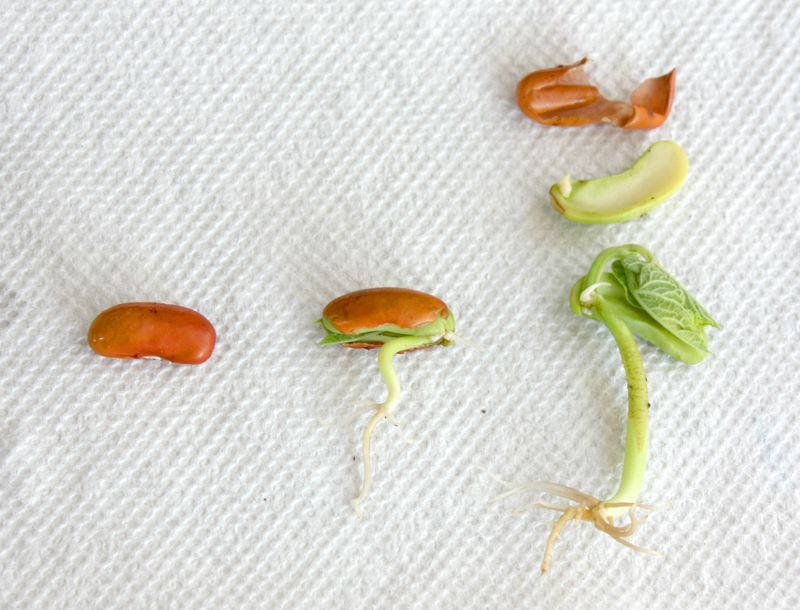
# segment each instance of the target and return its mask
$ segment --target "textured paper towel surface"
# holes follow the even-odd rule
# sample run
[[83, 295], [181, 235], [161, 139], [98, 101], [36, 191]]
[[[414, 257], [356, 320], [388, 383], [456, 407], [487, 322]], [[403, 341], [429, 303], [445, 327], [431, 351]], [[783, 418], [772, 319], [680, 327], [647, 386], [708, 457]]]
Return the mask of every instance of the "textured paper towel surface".
[[[798, 176], [800, 128], [800, 9], [794, 1], [664, 2], [559, 1], [317, 2], [6, 0], [0, 11], [0, 608], [796, 608], [800, 603], [797, 506], [800, 501], [799, 365], [800, 265]], [[621, 470], [626, 402], [624, 372], [609, 331], [569, 310], [568, 291], [603, 247], [632, 242], [643, 244], [694, 293], [724, 328], [710, 331], [711, 358], [691, 368], [642, 343], [651, 399], [651, 451], [642, 500], [673, 505], [648, 519], [633, 542], [665, 552], [662, 558], [633, 553], [588, 525], [565, 528], [546, 578], [538, 574], [552, 512], [510, 510], [538, 499], [536, 493], [487, 504], [503, 488], [469, 464], [479, 462], [507, 480], [553, 480], [605, 498], [614, 492]], [[375, 352], [316, 347], [322, 331], [313, 324], [328, 301], [348, 291], [374, 286], [404, 286], [436, 294], [453, 308], [460, 331], [489, 348], [486, 354], [458, 346], [397, 356], [404, 397], [396, 413], [417, 442], [406, 446], [384, 423], [373, 438], [374, 489], [357, 520], [349, 504], [361, 482], [360, 436], [366, 418], [332, 431], [317, 420], [346, 417], [353, 401], [384, 398]], [[625, 100], [642, 80], [678, 68], [673, 114], [657, 131], [627, 132], [600, 125], [576, 129], [545, 128], [524, 117], [513, 100], [516, 81], [531, 71], [590, 57], [589, 76], [607, 97]], [[688, 180], [675, 197], [641, 219], [609, 227], [575, 225], [552, 210], [546, 191], [566, 173], [587, 179], [622, 171], [659, 138], [679, 141], [691, 161]], [[87, 327], [100, 311], [127, 300], [176, 303], [202, 311], [216, 326], [219, 342], [212, 358], [200, 367], [100, 358], [86, 344]]]

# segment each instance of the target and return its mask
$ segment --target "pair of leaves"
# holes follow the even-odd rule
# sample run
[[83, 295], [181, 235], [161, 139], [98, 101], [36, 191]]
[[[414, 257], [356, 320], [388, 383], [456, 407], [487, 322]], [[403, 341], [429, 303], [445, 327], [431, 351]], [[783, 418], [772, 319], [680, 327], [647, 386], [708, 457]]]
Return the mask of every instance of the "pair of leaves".
[[[314, 323], [321, 324], [328, 335], [320, 341], [317, 345], [325, 345], [351, 343], [384, 343], [394, 338], [402, 336], [408, 336], [412, 333], [393, 332], [385, 329], [368, 331], [358, 334], [339, 333], [329, 327], [324, 318], [321, 318]], [[403, 329], [396, 328], [399, 331]]]
[[708, 354], [708, 341], [703, 326], [720, 327], [700, 304], [674, 277], [665, 270], [651, 257], [644, 257], [637, 253], [628, 255], [612, 263], [612, 273], [623, 287], [628, 301], [633, 306], [644, 310], [668, 331], [690, 346]]
[[381, 337], [386, 337], [385, 333], [366, 332], [358, 335], [339, 333], [330, 333], [318, 343], [318, 345], [339, 344], [353, 342], [374, 342]]

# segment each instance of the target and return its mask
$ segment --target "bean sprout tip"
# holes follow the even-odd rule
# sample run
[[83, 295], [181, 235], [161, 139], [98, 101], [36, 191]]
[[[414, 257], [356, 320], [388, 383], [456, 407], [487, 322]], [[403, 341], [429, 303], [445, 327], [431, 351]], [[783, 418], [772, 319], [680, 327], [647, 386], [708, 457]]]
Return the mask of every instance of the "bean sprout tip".
[[572, 190], [571, 181], [571, 174], [567, 174], [558, 184], [558, 187], [560, 191], [565, 198], [569, 198]]

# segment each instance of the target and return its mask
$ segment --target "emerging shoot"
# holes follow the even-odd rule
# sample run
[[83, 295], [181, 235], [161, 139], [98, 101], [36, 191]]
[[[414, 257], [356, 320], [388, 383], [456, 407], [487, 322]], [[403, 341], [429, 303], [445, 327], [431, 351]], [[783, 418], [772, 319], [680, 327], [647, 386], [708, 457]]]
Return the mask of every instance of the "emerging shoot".
[[592, 224], [601, 224], [625, 221], [642, 215], [656, 207], [677, 192], [685, 181], [688, 170], [688, 160], [682, 148], [674, 142], [665, 140], [654, 143], [628, 170], [620, 174], [592, 180], [571, 180], [569, 175], [550, 189], [551, 203], [557, 211], [573, 221]]
[[[694, 364], [700, 362], [709, 351], [704, 326], [718, 326], [705, 310], [686, 290], [683, 286], [657, 263], [651, 253], [637, 244], [605, 249], [593, 263], [588, 273], [573, 286], [570, 297], [570, 305], [574, 312], [605, 324], [611, 332], [620, 350], [628, 384], [629, 407], [622, 480], [613, 498], [603, 501], [575, 489], [544, 481], [514, 484], [490, 475], [509, 489], [491, 502], [525, 490], [534, 490], [562, 498], [575, 504], [554, 504], [540, 500], [525, 508], [540, 507], [562, 513], [548, 538], [541, 568], [544, 574], [549, 568], [554, 544], [565, 524], [570, 521], [588, 521], [617, 541], [635, 550], [651, 554], [662, 554], [632, 544], [627, 539], [647, 517], [637, 518], [635, 509], [654, 510], [660, 508], [642, 504], [639, 499], [647, 460], [649, 406], [645, 373], [634, 335], [644, 338], [684, 363]], [[618, 526], [613, 520], [628, 513], [630, 523]], [[611, 262], [611, 273], [603, 270]]]
[[327, 427], [338, 427], [350, 422], [357, 416], [372, 410], [376, 411], [363, 432], [362, 449], [364, 476], [361, 492], [351, 502], [359, 518], [360, 506], [369, 494], [372, 475], [370, 456], [370, 444], [372, 435], [379, 422], [387, 418], [406, 442], [414, 442], [400, 431], [401, 422], [395, 419], [393, 413], [400, 400], [400, 383], [392, 364], [393, 355], [437, 345], [447, 346], [454, 342], [460, 342], [484, 350], [479, 345], [464, 339], [455, 333], [454, 318], [444, 302], [433, 296], [407, 289], [389, 288], [376, 288], [350, 293], [334, 300], [325, 307], [320, 321], [327, 335], [319, 345], [338, 344], [347, 347], [368, 349], [380, 348], [378, 356], [379, 369], [388, 390], [388, 397], [384, 403], [365, 405], [339, 423], [331, 424], [321, 420]]

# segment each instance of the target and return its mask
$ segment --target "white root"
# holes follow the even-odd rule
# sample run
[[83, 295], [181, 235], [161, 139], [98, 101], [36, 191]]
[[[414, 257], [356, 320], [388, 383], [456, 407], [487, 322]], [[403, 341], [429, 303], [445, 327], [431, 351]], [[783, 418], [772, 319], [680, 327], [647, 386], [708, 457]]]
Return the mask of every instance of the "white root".
[[454, 343], [461, 344], [478, 350], [485, 353], [488, 350], [484, 347], [478, 343], [463, 337], [462, 334], [451, 331], [447, 331], [443, 336], [443, 338]]
[[[350, 423], [360, 416], [370, 411], [377, 410], [383, 407], [383, 403], [369, 403], [369, 401], [360, 401], [350, 404], [355, 405], [364, 405], [338, 422], [332, 423], [320, 418], [319, 421], [328, 428], [333, 429], [338, 429]], [[403, 441], [410, 444], [414, 444], [415, 440], [405, 435], [402, 429], [403, 422], [396, 419], [392, 414], [388, 414], [386, 418]]]
[[[557, 504], [540, 500], [532, 504], [515, 509], [511, 512], [516, 513], [537, 507], [553, 510], [562, 513], [558, 520], [552, 524], [552, 529], [547, 541], [541, 568], [543, 574], [548, 571], [551, 562], [553, 547], [563, 528], [571, 520], [575, 520], [576, 527], [580, 521], [591, 521], [598, 530], [609, 535], [618, 542], [636, 551], [652, 555], [660, 556], [664, 553], [635, 545], [624, 539], [634, 534], [640, 524], [647, 519], [647, 515], [637, 519], [635, 509], [654, 511], [662, 510], [668, 507], [672, 500], [661, 506], [646, 505], [639, 501], [631, 503], [605, 503], [589, 495], [572, 488], [546, 481], [536, 481], [521, 483], [510, 482], [501, 479], [479, 464], [472, 465], [486, 473], [499, 483], [507, 487], [507, 491], [489, 500], [491, 503], [523, 491], [532, 490], [550, 494], [576, 503], [575, 505]], [[613, 519], [605, 517], [605, 508], [628, 507], [629, 524], [618, 526], [613, 524]]]
[[397, 420], [392, 414], [388, 414], [387, 419], [401, 438], [404, 441], [409, 444], [414, 444], [415, 440], [407, 436], [403, 433], [402, 429], [403, 422]]

